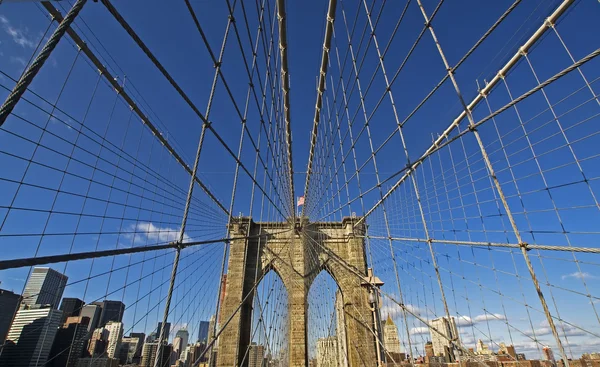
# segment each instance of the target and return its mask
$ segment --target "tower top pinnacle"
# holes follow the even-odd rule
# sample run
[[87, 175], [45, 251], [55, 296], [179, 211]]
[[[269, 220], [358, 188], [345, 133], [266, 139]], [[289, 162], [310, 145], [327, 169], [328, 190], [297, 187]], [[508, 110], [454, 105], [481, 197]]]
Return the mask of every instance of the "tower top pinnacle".
[[395, 325], [395, 324], [392, 319], [390, 314], [388, 312], [388, 316], [386, 321], [386, 325]]

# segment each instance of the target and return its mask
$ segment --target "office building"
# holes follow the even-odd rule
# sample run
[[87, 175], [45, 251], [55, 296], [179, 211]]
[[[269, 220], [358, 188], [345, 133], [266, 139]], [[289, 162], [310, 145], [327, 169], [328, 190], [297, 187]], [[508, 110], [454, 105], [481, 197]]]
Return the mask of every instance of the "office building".
[[[139, 367], [154, 367], [154, 363], [156, 358], [157, 351], [159, 347], [159, 343], [153, 342], [155, 343], [145, 343], [143, 347], [141, 363], [140, 363]], [[162, 344], [164, 345], [160, 345], [162, 351], [159, 363], [159, 367], [164, 367], [169, 366], [172, 349], [171, 345], [166, 345]]]
[[264, 350], [265, 352], [265, 349], [263, 345], [257, 344], [253, 341], [249, 347], [248, 359], [249, 363], [248, 362], [248, 367], [259, 367], [263, 366], [263, 362], [265, 355]]
[[432, 357], [436, 354], [434, 354], [433, 345], [431, 341], [427, 341], [425, 345], [425, 355], [428, 357]]
[[25, 305], [30, 306], [37, 304], [44, 305], [49, 305], [53, 308], [57, 308], [62, 297], [68, 278], [68, 277], [50, 268], [44, 267], [35, 267], [32, 272], [27, 282], [23, 295], [22, 303]]
[[88, 325], [88, 332], [90, 333], [97, 328], [99, 323], [101, 312], [102, 311], [100, 306], [94, 304], [84, 305], [80, 313], [80, 317], [87, 317], [91, 320]]
[[[188, 347], [189, 351], [188, 354], [187, 359], [192, 363], [198, 360], [206, 348], [206, 344], [204, 343], [197, 343]], [[208, 353], [203, 356], [199, 362], [207, 362], [209, 358], [207, 357], [209, 357]]]
[[28, 309], [18, 310], [7, 336], [6, 344], [0, 356], [0, 365], [5, 366], [23, 366], [34, 367], [46, 365], [62, 316], [62, 312], [53, 308], [35, 305]]
[[340, 367], [348, 367], [347, 340], [345, 316], [343, 296], [339, 290], [336, 293], [335, 303], [336, 319], [336, 332], [338, 352], [338, 359]]
[[119, 367], [119, 362], [117, 359], [104, 357], [96, 357], [92, 358], [86, 357], [88, 358], [80, 358], [77, 363], [76, 367]]
[[130, 364], [129, 359], [129, 351], [131, 344], [130, 339], [127, 337], [123, 337], [119, 346], [119, 347], [117, 355], [117, 359], [119, 360], [119, 364], [123, 365], [128, 364]]
[[104, 328], [108, 333], [108, 340], [106, 352], [106, 356], [110, 358], [118, 358], [119, 347], [123, 336], [123, 323], [113, 321], [109, 321]]
[[[171, 323], [167, 322], [165, 327], [164, 338], [164, 342], [168, 342], [169, 338], [170, 330]], [[159, 340], [162, 326], [162, 322], [158, 322], [157, 328], [155, 332], [156, 334], [156, 341], [158, 341]]]
[[88, 344], [88, 352], [89, 356], [101, 356], [105, 353], [108, 343], [108, 331], [104, 328], [99, 328], [94, 330], [91, 336], [90, 340]]
[[125, 362], [120, 359], [121, 364], [137, 364], [141, 361], [142, 349], [144, 344], [145, 334], [143, 333], [132, 333], [127, 337], [123, 337], [120, 349], [121, 350], [127, 349], [126, 353]]
[[338, 362], [337, 339], [334, 335], [329, 337], [321, 338], [317, 340], [316, 362], [317, 367], [338, 367]]
[[173, 342], [173, 351], [175, 355], [175, 360], [177, 360], [181, 358], [181, 356], [184, 352], [188, 344], [189, 334], [189, 333], [186, 328], [181, 328], [183, 329], [178, 330], [176, 334], [175, 338]]
[[187, 346], [189, 342], [189, 333], [187, 329], [188, 328], [183, 328], [179, 330], [178, 330], [175, 336], [177, 337], [181, 337], [181, 343], [182, 347], [180, 351], [181, 353]]
[[384, 351], [383, 353], [388, 361], [392, 361], [398, 363], [403, 360], [403, 356], [401, 354], [401, 345], [398, 333], [398, 330], [390, 315], [388, 313], [388, 317], [383, 327], [383, 341]]
[[[517, 356], [516, 351], [514, 345], [508, 345], [510, 346], [505, 346], [505, 353], [512, 357], [513, 360], [517, 360]], [[502, 342], [501, 345], [503, 344]]]
[[0, 343], [4, 343], [12, 322], [14, 316], [19, 306], [21, 300], [21, 296], [7, 290], [0, 289]]
[[145, 342], [148, 343], [153, 343], [157, 341], [157, 336], [156, 331], [153, 331], [146, 337]]
[[453, 347], [450, 340], [458, 340], [458, 330], [456, 326], [456, 319], [453, 317], [440, 317], [431, 321], [430, 334], [433, 349], [435, 356], [446, 356], [451, 360], [448, 362], [453, 362], [455, 359]]
[[171, 365], [175, 364], [176, 362], [180, 357], [183, 346], [182, 345], [182, 341], [181, 337], [177, 336], [176, 336], [173, 341], [173, 350], [171, 356], [171, 362], [170, 360]]
[[89, 322], [89, 318], [85, 317], [68, 317], [63, 325], [59, 328], [54, 341], [47, 366], [50, 367], [76, 367], [77, 361], [82, 355], [87, 345], [87, 329]]
[[122, 322], [125, 306], [121, 301], [107, 300], [103, 300], [105, 301], [93, 302], [93, 304], [101, 307], [101, 313], [99, 321], [97, 326], [102, 327], [106, 325], [109, 321]]
[[556, 362], [553, 351], [552, 350], [549, 346], [544, 346], [542, 349], [543, 356], [545, 360], [550, 361], [553, 366], [556, 366]]
[[67, 318], [75, 316], [80, 316], [81, 311], [85, 304], [83, 301], [77, 298], [63, 298], [59, 308], [63, 313], [63, 319], [62, 323], [65, 323]]
[[399, 337], [397, 328], [390, 315], [389, 314], [384, 326], [384, 346], [388, 353], [392, 353], [399, 354], [401, 353], [401, 345]]
[[207, 341], [208, 343], [209, 327], [209, 322], [207, 321], [200, 321], [199, 326], [198, 335], [198, 339], [197, 341], [206, 343]]
[[212, 340], [214, 335], [215, 332], [216, 334], [215, 325], [215, 317], [216, 316], [212, 315], [209, 322], [209, 327], [208, 335], [209, 344]]
[[477, 341], [476, 348], [476, 354], [481, 355], [490, 355], [493, 353], [492, 352], [484, 342], [480, 339]]

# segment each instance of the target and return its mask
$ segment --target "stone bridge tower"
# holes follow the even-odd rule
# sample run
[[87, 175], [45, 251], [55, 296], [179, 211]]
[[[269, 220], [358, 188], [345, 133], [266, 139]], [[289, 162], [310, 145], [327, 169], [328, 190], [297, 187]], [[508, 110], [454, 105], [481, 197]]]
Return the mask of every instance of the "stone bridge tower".
[[324, 268], [335, 279], [342, 293], [344, 305], [349, 366], [373, 366], [376, 362], [375, 338], [373, 332], [373, 320], [368, 301], [368, 291], [361, 283], [360, 277], [368, 276], [364, 247], [364, 225], [353, 226], [358, 218], [345, 218], [340, 222], [326, 222], [314, 223], [298, 219], [297, 223], [255, 222], [249, 217], [241, 217], [229, 228], [231, 238], [252, 237], [248, 239], [233, 240], [230, 245], [226, 294], [221, 309], [221, 323], [225, 323], [241, 304], [241, 308], [219, 337], [217, 363], [218, 367], [247, 366], [248, 358], [241, 364], [251, 339], [252, 312], [255, 283], [270, 270], [277, 271], [288, 291], [289, 344], [289, 367], [304, 367], [308, 365], [307, 347], [308, 293], [313, 280]]

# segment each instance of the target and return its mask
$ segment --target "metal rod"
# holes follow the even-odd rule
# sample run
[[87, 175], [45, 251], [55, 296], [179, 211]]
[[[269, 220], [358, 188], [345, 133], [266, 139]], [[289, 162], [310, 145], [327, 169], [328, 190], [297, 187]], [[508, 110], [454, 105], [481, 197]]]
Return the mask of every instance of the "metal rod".
[[[524, 244], [519, 230], [500, 183], [497, 177], [480, 135], [475, 126], [475, 123], [469, 107], [464, 100], [452, 69], [450, 67], [431, 23], [424, 8], [421, 0], [417, 0], [420, 9], [443, 63], [451, 80], [460, 102], [462, 104], [464, 112], [468, 119], [469, 127], [476, 139], [478, 144], [489, 175], [492, 180], [501, 200], [503, 206], [508, 217], [515, 236], [519, 244]], [[536, 290], [545, 315], [562, 357], [565, 367], [569, 367], [569, 362], [561, 340], [559, 336], [553, 319], [540, 286], [535, 272], [525, 246], [521, 246], [521, 251], [525, 262], [528, 268], [531, 278]], [[499, 77], [504, 79], [504, 73]], [[525, 51], [520, 50], [523, 54]]]
[[[550, 24], [554, 24], [575, 0], [564, 0], [557, 8], [526, 42], [521, 46], [513, 56], [500, 70], [496, 75], [467, 106], [453, 121], [450, 125], [432, 144], [421, 157], [426, 157], [438, 149], [439, 145], [442, 143], [467, 115], [465, 111], [472, 111], [475, 107], [483, 98], [482, 94], [486, 94], [515, 66], [522, 56], [522, 50], [527, 51], [543, 36], [548, 29], [551, 29]], [[422, 163], [423, 159], [418, 159], [407, 169], [405, 173], [388, 191], [383, 198], [373, 205], [373, 206], [355, 225], [359, 224], [367, 217], [374, 212], [377, 207], [395, 191], [406, 178]], [[453, 73], [453, 67], [448, 70]]]
[[278, 21], [279, 29], [279, 45], [281, 57], [281, 78], [284, 108], [284, 117], [286, 125], [286, 138], [287, 148], [288, 170], [288, 178], [290, 182], [290, 212], [294, 221], [295, 221], [295, 211], [293, 174], [292, 147], [290, 101], [289, 94], [290, 86], [288, 66], [287, 41], [286, 13], [284, 0], [277, 0]]
[[60, 23], [46, 43], [38, 55], [32, 63], [22, 75], [13, 89], [0, 108], [0, 126], [2, 126], [17, 104], [31, 83], [60, 41], [85, 4], [87, 0], [78, 0], [71, 8], [64, 19], [60, 20]]
[[[337, 0], [330, 0], [328, 9], [326, 26], [321, 63], [319, 79], [317, 90], [317, 98], [316, 102], [311, 141], [304, 193], [308, 193], [313, 163], [315, 148], [317, 142], [318, 128], [320, 121], [323, 94], [325, 90], [327, 70], [328, 70], [329, 58], [329, 51], [331, 47], [331, 41], [333, 33], [333, 27], [335, 19]], [[305, 214], [306, 202], [302, 210], [302, 216]]]
[[[119, 84], [115, 78], [95, 55], [86, 44], [72, 28], [68, 28], [66, 31], [73, 41], [90, 60], [109, 84], [114, 88], [130, 107], [140, 118], [142, 122], [150, 129], [153, 134], [169, 152], [182, 167], [191, 175], [192, 171], [179, 154], [175, 150], [161, 133], [141, 110], [134, 101], [127, 93], [125, 89]], [[196, 182], [209, 197], [225, 214], [229, 216], [229, 212], [210, 190], [199, 178], [195, 177]], [[42, 4], [54, 19], [61, 22], [63, 18], [61, 13], [49, 2], [42, 2]]]
[[[4, 270], [29, 266], [34, 266], [71, 261], [120, 255], [161, 250], [164, 249], [177, 248], [177, 242], [172, 242], [161, 245], [144, 246], [121, 249], [117, 249], [100, 251], [95, 251], [57, 255], [28, 258], [24, 258], [0, 261], [0, 270]], [[181, 244], [182, 248], [188, 247], [192, 247], [197, 245], [224, 242], [231, 240], [226, 238], [211, 240], [190, 242]]]
[[600, 248], [578, 247], [547, 245], [540, 245], [523, 243], [519, 244], [515, 243], [500, 243], [496, 242], [474, 241], [447, 240], [416, 238], [398, 237], [374, 236], [366, 235], [365, 238], [386, 240], [389, 239], [393, 241], [419, 242], [423, 242], [425, 243], [429, 241], [433, 243], [444, 244], [450, 244], [470, 246], [492, 247], [517, 248], [526, 247], [527, 250], [531, 250], [535, 249], [539, 250], [576, 252], [593, 253], [600, 253]]

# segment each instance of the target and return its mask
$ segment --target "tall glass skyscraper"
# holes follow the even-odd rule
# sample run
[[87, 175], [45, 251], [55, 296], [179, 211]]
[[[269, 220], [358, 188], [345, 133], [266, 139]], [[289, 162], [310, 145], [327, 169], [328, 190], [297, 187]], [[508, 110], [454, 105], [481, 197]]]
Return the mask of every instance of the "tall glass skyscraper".
[[56, 309], [58, 306], [62, 297], [68, 278], [66, 275], [47, 267], [35, 267], [28, 281], [23, 294], [22, 303], [29, 306], [36, 304], [43, 305], [50, 305], [50, 307]]
[[62, 300], [59, 310], [63, 311], [63, 319], [62, 323], [64, 323], [68, 317], [72, 317], [79, 316], [83, 307], [85, 304], [83, 301], [77, 298], [67, 298], [67, 297]]
[[198, 341], [201, 342], [207, 343], [208, 341], [209, 327], [209, 322], [207, 321], [200, 321], [198, 333]]
[[5, 366], [26, 366], [30, 367], [45, 366], [49, 356], [55, 336], [58, 330], [62, 316], [62, 311], [51, 308], [40, 308], [40, 305], [35, 305], [28, 309], [19, 310], [15, 317], [7, 337], [6, 344], [0, 357], [0, 365]]
[[6, 337], [10, 328], [13, 318], [15, 312], [20, 304], [21, 296], [7, 290], [0, 289], [0, 343], [4, 343]]
[[98, 327], [102, 327], [106, 325], [110, 321], [118, 322], [122, 322], [125, 306], [121, 301], [107, 300], [102, 301], [94, 302], [93, 303], [101, 308], [101, 315], [98, 323]]

